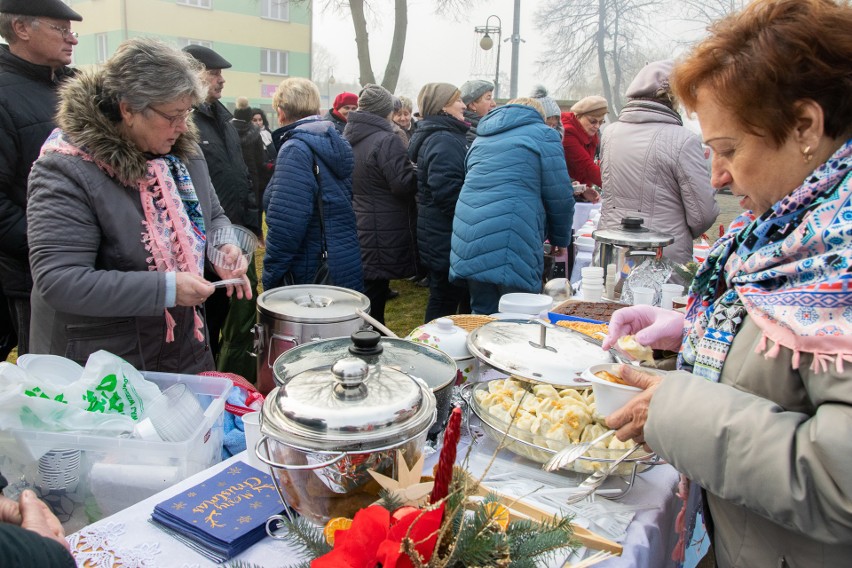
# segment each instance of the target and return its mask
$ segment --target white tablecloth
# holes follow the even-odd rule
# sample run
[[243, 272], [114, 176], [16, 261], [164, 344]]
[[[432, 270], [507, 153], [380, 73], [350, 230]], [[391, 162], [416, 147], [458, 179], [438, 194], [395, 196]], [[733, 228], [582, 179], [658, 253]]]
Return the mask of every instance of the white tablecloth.
[[[168, 489], [118, 513], [95, 523], [70, 536], [69, 540], [80, 567], [86, 559], [99, 568], [115, 565], [113, 560], [121, 559], [123, 567], [170, 567], [197, 568], [217, 565], [155, 527], [148, 520], [156, 504], [200, 482], [238, 460], [245, 460], [245, 454], [240, 454], [193, 476]], [[676, 500], [673, 495], [678, 477], [671, 467], [666, 465], [656, 467], [640, 475], [635, 488], [620, 502], [636, 508], [635, 517], [628, 527], [623, 541], [624, 555], [601, 563], [600, 567], [663, 567], [669, 565], [668, 557], [675, 540], [672, 527], [676, 513]], [[273, 567], [295, 562], [298, 556], [286, 543], [267, 537], [236, 558], [247, 563]], [[594, 525], [591, 529], [600, 532]]]

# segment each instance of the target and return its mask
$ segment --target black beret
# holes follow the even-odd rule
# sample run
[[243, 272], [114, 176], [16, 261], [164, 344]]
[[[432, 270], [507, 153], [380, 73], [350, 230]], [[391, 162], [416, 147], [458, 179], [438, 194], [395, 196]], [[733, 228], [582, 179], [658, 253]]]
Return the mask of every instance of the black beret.
[[61, 0], [0, 0], [0, 13], [53, 18], [61, 20], [83, 21], [82, 16], [73, 10]]
[[189, 45], [183, 48], [183, 50], [191, 55], [197, 60], [204, 65], [206, 69], [224, 69], [232, 67], [231, 63], [230, 63], [220, 55], [211, 49], [200, 45]]

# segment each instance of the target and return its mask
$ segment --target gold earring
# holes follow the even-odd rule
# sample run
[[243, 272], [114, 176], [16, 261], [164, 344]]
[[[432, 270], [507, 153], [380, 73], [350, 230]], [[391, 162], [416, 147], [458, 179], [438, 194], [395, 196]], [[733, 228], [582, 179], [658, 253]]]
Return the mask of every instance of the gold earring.
[[813, 155], [811, 151], [811, 146], [809, 145], [802, 150], [802, 152], [805, 163], [810, 163], [813, 158]]

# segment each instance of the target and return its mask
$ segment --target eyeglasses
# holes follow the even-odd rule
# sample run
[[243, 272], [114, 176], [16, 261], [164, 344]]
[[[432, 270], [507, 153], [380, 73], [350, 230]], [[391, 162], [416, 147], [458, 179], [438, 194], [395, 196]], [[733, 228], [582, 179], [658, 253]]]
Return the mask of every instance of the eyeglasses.
[[587, 117], [588, 123], [589, 121], [590, 126], [594, 127], [595, 126], [601, 125], [605, 122], [605, 118], [598, 119], [592, 118]]
[[169, 115], [155, 108], [149, 106], [147, 108], [153, 111], [165, 119], [168, 120], [171, 127], [175, 126], [182, 121], [186, 122], [194, 110], [195, 109], [191, 108], [179, 114], [175, 115]]
[[70, 36], [70, 38], [78, 39], [79, 35], [78, 32], [73, 31], [68, 28], [58, 26], [45, 22], [48, 27], [59, 32], [64, 40], [68, 40]]

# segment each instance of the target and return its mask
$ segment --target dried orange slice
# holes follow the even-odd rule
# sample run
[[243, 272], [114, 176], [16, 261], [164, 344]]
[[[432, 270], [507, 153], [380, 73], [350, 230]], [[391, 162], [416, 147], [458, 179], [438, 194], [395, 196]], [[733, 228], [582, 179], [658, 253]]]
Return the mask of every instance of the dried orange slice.
[[339, 530], [346, 530], [350, 528], [352, 524], [352, 519], [341, 517], [337, 517], [329, 520], [326, 524], [323, 530], [323, 534], [327, 543], [332, 547], [334, 544], [334, 535]]
[[491, 502], [484, 505], [483, 509], [490, 519], [497, 523], [500, 528], [504, 531], [507, 529], [510, 519], [510, 514], [508, 508], [496, 502]]

